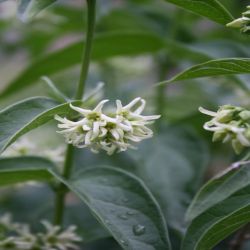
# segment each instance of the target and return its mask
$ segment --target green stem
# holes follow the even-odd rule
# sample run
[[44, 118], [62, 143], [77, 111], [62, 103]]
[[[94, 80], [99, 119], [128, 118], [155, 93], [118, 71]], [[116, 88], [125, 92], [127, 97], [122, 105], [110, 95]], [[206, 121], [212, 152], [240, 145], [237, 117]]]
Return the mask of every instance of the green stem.
[[87, 0], [88, 9], [87, 24], [88, 22], [86, 37], [86, 41], [85, 48], [82, 61], [82, 66], [81, 73], [75, 98], [76, 99], [82, 99], [84, 93], [85, 83], [87, 78], [89, 67], [93, 41], [95, 26], [95, 14], [96, 4], [96, 0]]
[[[56, 190], [55, 205], [55, 209], [54, 224], [59, 225], [60, 225], [64, 222], [63, 221], [65, 206], [65, 197], [67, 193], [67, 189], [63, 183], [60, 183], [57, 188]], [[65, 179], [69, 179], [71, 173], [74, 151], [73, 145], [69, 144], [68, 145], [66, 152], [65, 160], [63, 169], [63, 173], [62, 175]]]
[[[84, 95], [85, 84], [87, 77], [89, 69], [91, 54], [93, 40], [95, 24], [95, 18], [96, 0], [87, 0], [88, 13], [87, 16], [87, 25], [86, 42], [84, 51], [83, 55], [81, 71], [80, 78], [76, 94], [74, 99], [82, 99], [83, 93]], [[67, 189], [65, 185], [61, 183], [56, 189], [55, 206], [54, 224], [59, 225], [63, 225], [63, 220], [65, 208], [65, 198], [67, 193]], [[64, 165], [62, 177], [66, 180], [70, 178], [73, 164], [74, 148], [70, 143], [67, 148]]]

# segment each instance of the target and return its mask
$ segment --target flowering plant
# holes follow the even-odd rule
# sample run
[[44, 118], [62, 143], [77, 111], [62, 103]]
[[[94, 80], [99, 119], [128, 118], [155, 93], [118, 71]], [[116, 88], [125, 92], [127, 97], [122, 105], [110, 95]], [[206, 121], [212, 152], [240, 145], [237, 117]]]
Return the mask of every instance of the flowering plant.
[[[250, 128], [249, 91], [250, 56], [248, 46], [250, 19], [250, 8], [239, 1], [199, 0], [142, 0], [93, 0], [71, 1], [47, 0], [0, 0], [0, 108], [0, 250], [121, 250], [245, 250], [250, 249], [249, 239], [250, 179]], [[232, 13], [242, 13], [242, 17], [234, 19]]]

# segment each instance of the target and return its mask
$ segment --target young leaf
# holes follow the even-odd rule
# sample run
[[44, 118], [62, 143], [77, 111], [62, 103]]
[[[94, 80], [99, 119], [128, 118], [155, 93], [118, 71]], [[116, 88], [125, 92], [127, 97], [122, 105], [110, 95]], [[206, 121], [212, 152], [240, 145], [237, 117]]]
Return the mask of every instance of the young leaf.
[[192, 67], [186, 70], [185, 70], [172, 78], [166, 81], [160, 83], [157, 85], [162, 85], [167, 83], [171, 83], [175, 81], [187, 80], [190, 79], [206, 77], [217, 76], [225, 75], [244, 74], [250, 73], [250, 59], [246, 58], [225, 58], [227, 59], [222, 59], [212, 60]]
[[53, 119], [55, 114], [67, 114], [70, 110], [69, 103], [62, 104], [60, 105], [54, 100], [43, 97], [33, 97], [17, 103], [7, 108], [0, 112], [0, 153], [4, 151], [7, 147], [17, 140], [22, 135], [44, 124]]
[[18, 3], [18, 17], [23, 21], [28, 21], [31, 19], [42, 10], [49, 6], [50, 5], [56, 2], [58, 0], [19, 0]]
[[249, 185], [250, 185], [250, 163], [237, 168], [233, 168], [229, 169], [226, 173], [219, 175], [212, 179], [206, 184], [205, 184], [197, 194], [191, 204], [189, 208], [186, 216], [188, 220], [192, 220], [216, 204], [224, 200], [239, 190]]
[[216, 204], [216, 205], [200, 215], [192, 221], [191, 225], [190, 225], [183, 241], [182, 250], [211, 250], [218, 243], [245, 224], [250, 223], [250, 186], [248, 186], [233, 195], [227, 199], [221, 202]]
[[124, 171], [107, 167], [100, 167], [86, 170], [82, 172], [69, 182], [63, 182], [85, 203], [86, 203], [95, 216], [106, 228], [124, 249], [129, 249], [144, 250], [148, 249], [157, 250], [166, 250], [171, 249], [168, 238], [168, 234], [164, 219], [159, 206], [150, 192], [140, 180], [134, 176]]
[[37, 157], [15, 157], [13, 158], [0, 158], [0, 186], [10, 185], [23, 182], [30, 181], [45, 181], [47, 182], [53, 179], [52, 175], [49, 170], [55, 168], [54, 164], [50, 161], [43, 158]]
[[63, 94], [55, 85], [52, 81], [52, 80], [45, 76], [44, 76], [40, 78], [42, 79], [40, 80], [43, 80], [49, 88], [51, 91], [51, 93], [50, 93], [53, 99], [55, 99], [62, 103], [64, 103], [70, 101], [70, 99]]
[[[164, 48], [164, 42], [157, 35], [149, 33], [129, 32], [122, 33], [108, 33], [97, 36], [94, 42], [94, 45], [92, 59], [98, 61], [117, 56], [130, 56], [156, 52], [163, 48]], [[43, 75], [51, 76], [50, 75], [62, 70], [73, 66], [79, 63], [81, 59], [80, 55], [83, 48], [83, 42], [79, 42], [77, 43], [44, 57], [35, 62], [19, 75], [14, 81], [10, 82], [4, 90], [0, 93], [0, 97], [7, 96], [16, 92], [30, 85], [39, 79]]]
[[224, 25], [232, 21], [233, 19], [232, 15], [231, 15], [219, 1], [215, 0], [164, 0], [171, 3], [172, 3], [185, 9], [193, 12], [197, 14], [208, 18], [211, 20]]

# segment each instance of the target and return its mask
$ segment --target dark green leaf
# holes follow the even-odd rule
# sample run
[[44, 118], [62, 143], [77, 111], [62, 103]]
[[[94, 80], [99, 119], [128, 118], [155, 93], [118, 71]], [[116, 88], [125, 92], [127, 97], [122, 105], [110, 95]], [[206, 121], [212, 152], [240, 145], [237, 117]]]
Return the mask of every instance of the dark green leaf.
[[142, 182], [134, 176], [124, 171], [112, 168], [103, 167], [86, 170], [81, 173], [74, 179], [65, 183], [70, 189], [86, 203], [99, 221], [105, 226], [124, 249], [135, 250], [164, 250], [171, 249], [169, 244], [168, 235], [165, 223], [164, 218], [158, 205], [154, 198]]
[[250, 164], [239, 167], [235, 168], [235, 167], [230, 168], [227, 172], [215, 177], [202, 187], [200, 191], [198, 192], [189, 208], [187, 214], [187, 220], [191, 220], [198, 216], [202, 213], [216, 204], [224, 200], [234, 193], [247, 186], [250, 185]]
[[0, 112], [0, 152], [4, 151], [7, 147], [17, 140], [22, 135], [44, 124], [53, 119], [55, 114], [67, 114], [70, 110], [69, 104], [67, 103], [59, 105], [55, 100], [50, 99], [43, 97], [33, 97], [35, 98], [30, 98], [15, 104], [7, 108]]
[[23, 21], [27, 21], [31, 19], [42, 10], [52, 4], [56, 2], [58, 0], [19, 0], [18, 7], [18, 14], [19, 18]]
[[[117, 56], [130, 56], [156, 52], [163, 48], [164, 48], [164, 42], [157, 36], [152, 34], [135, 32], [137, 33], [115, 33], [103, 34], [96, 37], [94, 44], [94, 48], [92, 58], [95, 60], [102, 60]], [[0, 97], [6, 96], [26, 87], [37, 81], [40, 77], [44, 75], [48, 76], [62, 70], [73, 66], [81, 62], [81, 55], [83, 48], [83, 42], [79, 42], [42, 58], [35, 62], [19, 75], [14, 81], [10, 82], [0, 95]]]
[[219, 76], [225, 75], [244, 74], [250, 73], [250, 59], [246, 58], [225, 58], [227, 59], [222, 59], [212, 60], [192, 67], [180, 73], [169, 80], [166, 81], [158, 84], [160, 85], [177, 81], [185, 80], [204, 77]]
[[54, 168], [54, 164], [48, 160], [42, 158], [36, 157], [15, 157], [13, 158], [0, 158], [0, 186], [2, 186], [14, 184], [29, 181], [49, 181], [53, 179], [52, 175], [49, 170]]
[[184, 239], [183, 243], [182, 250], [210, 250], [218, 243], [224, 239], [232, 233], [250, 221], [250, 186], [248, 186], [233, 195], [227, 199], [217, 204], [213, 207], [209, 209], [194, 219], [189, 227]]
[[232, 15], [231, 15], [219, 1], [215, 0], [164, 0], [171, 3], [172, 3], [185, 9], [193, 12], [199, 15], [209, 18], [209, 19], [221, 24], [226, 24], [232, 21], [233, 19]]
[[163, 210], [170, 226], [175, 229], [182, 230], [184, 222], [184, 218], [188, 204], [191, 200], [191, 197], [195, 194], [199, 187], [208, 159], [208, 152], [202, 141], [194, 134], [183, 128], [179, 129], [171, 127], [164, 128], [168, 132], [155, 135], [151, 142], [146, 142], [136, 151], [130, 151], [129, 154], [135, 160], [137, 167], [137, 173], [145, 182], [157, 199]]

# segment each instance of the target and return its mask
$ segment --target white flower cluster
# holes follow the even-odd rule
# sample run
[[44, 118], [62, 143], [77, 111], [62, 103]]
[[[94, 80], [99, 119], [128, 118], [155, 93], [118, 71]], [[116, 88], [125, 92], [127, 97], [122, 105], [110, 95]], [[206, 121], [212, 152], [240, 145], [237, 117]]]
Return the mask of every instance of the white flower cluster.
[[241, 107], [237, 107], [229, 105], [221, 106], [217, 112], [210, 111], [203, 108], [199, 108], [200, 112], [213, 117], [212, 119], [204, 124], [204, 129], [214, 132], [213, 141], [231, 142], [234, 149], [236, 153], [240, 153], [245, 147], [250, 147], [250, 111], [247, 110]]
[[80, 248], [75, 244], [83, 240], [75, 233], [76, 227], [74, 226], [70, 226], [64, 231], [58, 226], [54, 226], [46, 221], [41, 222], [45, 228], [45, 232], [32, 234], [28, 225], [24, 224], [13, 223], [9, 215], [5, 215], [0, 218], [0, 249], [3, 250], [35, 250], [76, 250]]
[[242, 33], [250, 34], [250, 6], [247, 6], [247, 11], [242, 13], [242, 17], [234, 20], [226, 25], [229, 27], [236, 28], [240, 29]]
[[76, 121], [72, 121], [64, 117], [64, 119], [56, 114], [55, 119], [60, 122], [57, 127], [64, 130], [57, 131], [66, 138], [66, 142], [80, 148], [89, 147], [92, 152], [98, 153], [102, 149], [106, 151], [108, 155], [112, 155], [115, 152], [120, 152], [125, 151], [129, 148], [135, 148], [131, 143], [138, 142], [153, 136], [153, 131], [146, 126], [161, 117], [159, 115], [145, 116], [141, 114], [145, 107], [146, 103], [142, 98], [138, 97], [123, 107], [120, 100], [116, 100], [116, 111], [108, 115], [102, 112], [104, 104], [108, 102], [108, 100], [103, 100], [92, 110], [76, 107], [70, 104], [71, 108], [76, 111], [82, 116], [80, 120]]

